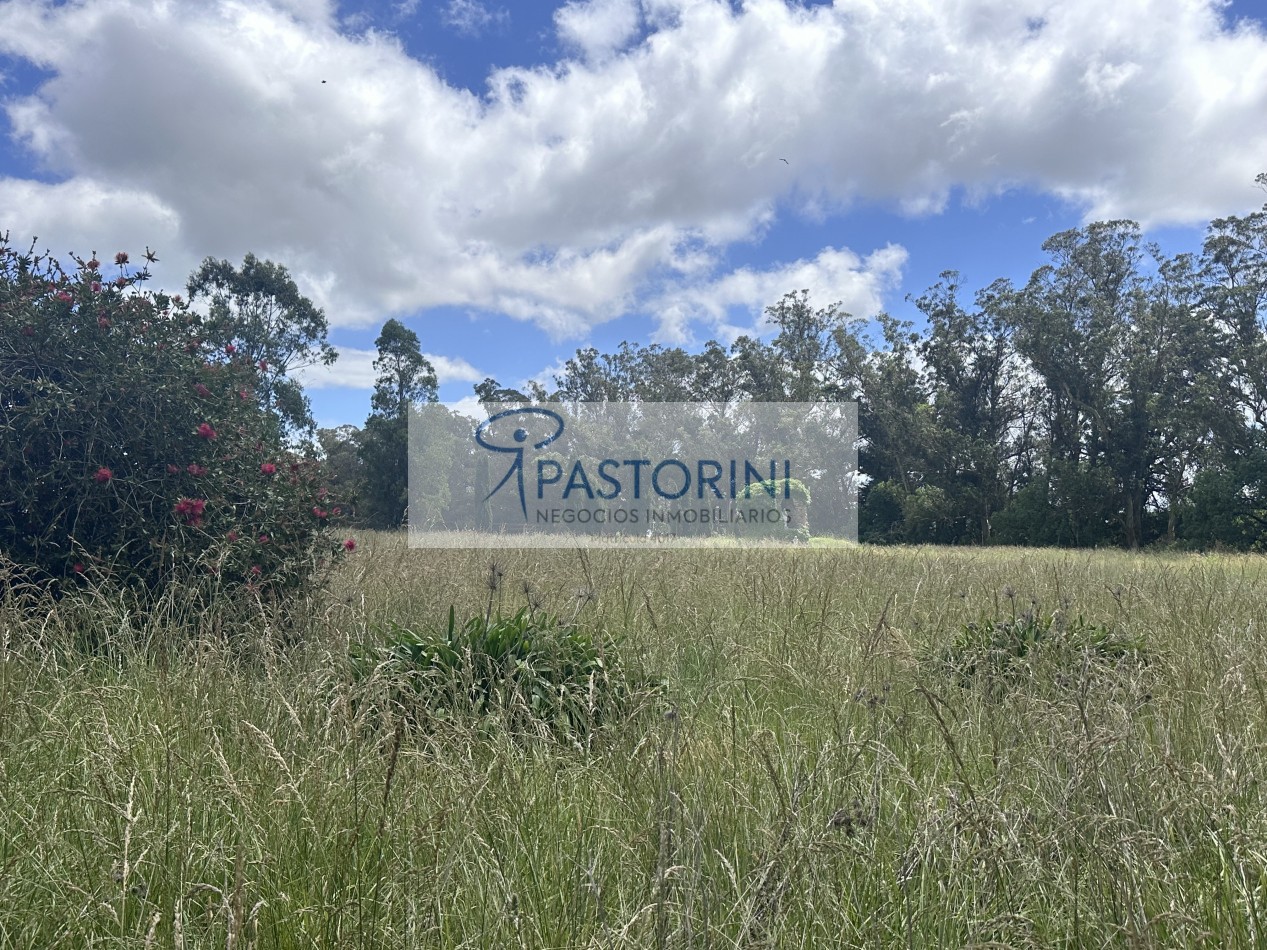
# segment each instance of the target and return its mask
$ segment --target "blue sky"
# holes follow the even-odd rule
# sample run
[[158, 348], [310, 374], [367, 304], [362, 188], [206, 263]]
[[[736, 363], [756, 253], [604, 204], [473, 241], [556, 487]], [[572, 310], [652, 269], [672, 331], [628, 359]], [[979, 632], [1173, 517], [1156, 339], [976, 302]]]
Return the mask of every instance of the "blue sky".
[[804, 286], [822, 306], [837, 300], [857, 316], [915, 315], [905, 295], [919, 295], [945, 269], [959, 269], [970, 291], [1002, 276], [1022, 280], [1042, 262], [1041, 242], [1053, 233], [1097, 218], [1132, 217], [1169, 251], [1196, 250], [1209, 218], [1254, 210], [1267, 199], [1252, 181], [1267, 165], [1267, 3], [1194, 0], [842, 0], [824, 4], [768, 0], [574, 0], [565, 4], [458, 0], [366, 4], [311, 0], [83, 0], [77, 4], [0, 0], [0, 228], [59, 252], [157, 249], [155, 284], [177, 290], [204, 255], [240, 260], [247, 251], [287, 264], [307, 294], [325, 308], [340, 361], [304, 377], [319, 424], [362, 423], [369, 408], [373, 338], [393, 315], [415, 330], [440, 373], [442, 399], [461, 401], [485, 375], [514, 386], [549, 373], [582, 345], [612, 351], [622, 340], [687, 346], [762, 331], [762, 308]]

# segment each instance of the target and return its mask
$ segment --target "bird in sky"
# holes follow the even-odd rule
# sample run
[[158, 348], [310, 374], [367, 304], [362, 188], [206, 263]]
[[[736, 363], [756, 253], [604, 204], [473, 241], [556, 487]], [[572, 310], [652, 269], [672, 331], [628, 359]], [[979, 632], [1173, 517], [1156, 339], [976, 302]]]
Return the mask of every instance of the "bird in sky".
[[786, 164], [790, 164], [786, 158], [780, 158], [780, 161], [782, 161]]

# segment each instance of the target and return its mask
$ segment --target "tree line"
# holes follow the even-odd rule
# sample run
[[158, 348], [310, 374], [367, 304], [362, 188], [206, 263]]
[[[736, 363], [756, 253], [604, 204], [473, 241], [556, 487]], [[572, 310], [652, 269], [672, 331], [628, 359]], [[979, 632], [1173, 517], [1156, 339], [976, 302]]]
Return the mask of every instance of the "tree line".
[[[553, 390], [532, 382], [524, 392], [487, 378], [473, 388], [482, 403], [573, 401], [790, 401], [857, 400], [860, 408], [861, 540], [881, 542], [1135, 547], [1156, 543], [1250, 549], [1267, 541], [1267, 204], [1258, 212], [1211, 221], [1200, 252], [1166, 256], [1129, 220], [1099, 222], [1055, 234], [1041, 245], [1047, 261], [1021, 286], [1003, 278], [970, 292], [952, 271], [912, 302], [925, 319], [923, 328], [883, 313], [873, 320], [855, 318], [837, 304], [815, 307], [808, 289], [789, 293], [766, 310], [772, 338], [740, 337], [727, 347], [713, 339], [695, 354], [678, 347], [624, 343], [613, 353], [580, 348], [555, 377]], [[369, 524], [399, 524], [405, 512], [405, 418], [408, 401], [436, 399], [435, 374], [413, 333], [392, 319], [377, 340], [379, 378], [367, 424], [317, 433], [336, 478], [358, 488], [361, 515]]]

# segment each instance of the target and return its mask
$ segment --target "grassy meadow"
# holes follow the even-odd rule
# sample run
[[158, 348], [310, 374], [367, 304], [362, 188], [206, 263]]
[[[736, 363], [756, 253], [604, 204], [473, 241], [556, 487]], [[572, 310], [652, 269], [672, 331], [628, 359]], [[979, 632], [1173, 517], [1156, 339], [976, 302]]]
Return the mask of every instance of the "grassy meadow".
[[[260, 611], [243, 638], [215, 614], [142, 620], [109, 601], [39, 605], [0, 601], [0, 947], [446, 948], [927, 947], [1267, 946], [1267, 559], [1037, 550], [849, 547], [795, 550], [510, 551], [491, 552], [409, 550], [398, 536], [367, 536], [320, 597], [291, 625]], [[456, 618], [512, 614], [528, 604], [574, 620], [635, 672], [663, 684], [580, 738], [536, 733], [458, 711], [415, 727], [392, 702], [389, 675], [353, 676], [349, 650], [385, 639], [387, 625], [433, 630]], [[1013, 652], [990, 639], [1056, 613], [1055, 629], [1082, 623], [1110, 639], [1048, 637]]]

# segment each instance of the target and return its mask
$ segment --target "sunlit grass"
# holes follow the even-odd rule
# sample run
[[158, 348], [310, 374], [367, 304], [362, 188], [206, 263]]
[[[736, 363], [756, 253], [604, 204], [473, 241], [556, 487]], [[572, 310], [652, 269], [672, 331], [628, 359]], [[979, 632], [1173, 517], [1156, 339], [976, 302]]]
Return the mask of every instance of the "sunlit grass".
[[[980, 549], [850, 547], [785, 551], [409, 551], [401, 537], [367, 537], [324, 595], [308, 604], [295, 629], [260, 611], [249, 643], [212, 615], [183, 625], [122, 615], [108, 603], [0, 607], [0, 947], [99, 946], [420, 947], [1261, 946], [1267, 939], [1267, 816], [1261, 777], [1267, 773], [1267, 563], [1262, 558]], [[530, 603], [604, 633], [632, 668], [669, 684], [658, 702], [580, 745], [455, 716], [423, 732], [394, 728], [374, 678], [353, 681], [348, 648], [374, 640], [389, 624], [438, 628], [448, 617], [509, 616]], [[1149, 662], [1115, 666], [1042, 651], [1004, 690], [964, 685], [932, 659], [956, 644], [965, 627], [1030, 611], [1064, 611], [1140, 645]], [[106, 643], [100, 656], [83, 654], [79, 642]], [[490, 555], [504, 573], [490, 590]]]

